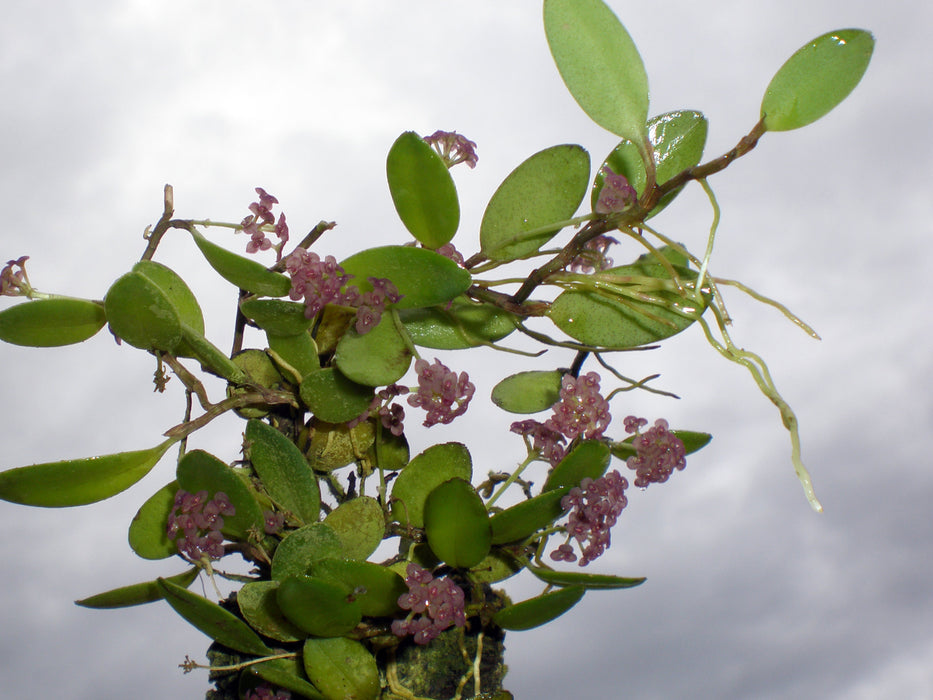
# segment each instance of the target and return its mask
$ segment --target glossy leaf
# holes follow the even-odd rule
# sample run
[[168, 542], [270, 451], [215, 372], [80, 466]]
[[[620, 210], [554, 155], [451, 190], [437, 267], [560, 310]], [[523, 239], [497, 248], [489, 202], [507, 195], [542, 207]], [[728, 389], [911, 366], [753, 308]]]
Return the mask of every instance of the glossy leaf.
[[562, 375], [561, 371], [528, 371], [514, 374], [502, 380], [493, 388], [491, 396], [493, 403], [508, 412], [520, 414], [531, 414], [546, 410], [555, 404], [559, 399]]
[[398, 603], [398, 598], [409, 591], [402, 576], [391, 569], [367, 561], [353, 561], [342, 559], [321, 559], [312, 566], [312, 576], [339, 585], [344, 589], [345, 593], [357, 601], [364, 616], [381, 617], [395, 616], [401, 613]]
[[240, 302], [240, 309], [244, 316], [269, 333], [286, 336], [296, 335], [310, 329], [314, 319], [306, 318], [304, 304], [280, 299], [268, 299], [251, 297]]
[[170, 268], [162, 264], [149, 260], [141, 260], [133, 266], [132, 271], [143, 275], [157, 286], [170, 301], [178, 314], [180, 321], [195, 332], [204, 335], [204, 324], [203, 313], [195, 295], [181, 277]]
[[324, 695], [328, 700], [376, 700], [380, 694], [379, 670], [375, 659], [363, 644], [355, 640], [340, 637], [327, 639], [308, 639], [305, 643], [303, 653], [305, 669], [309, 679]]
[[400, 319], [413, 342], [418, 346], [440, 349], [463, 349], [492, 343], [505, 337], [515, 330], [517, 319], [513, 314], [490, 304], [475, 303], [463, 297], [458, 297], [448, 305], [427, 308], [403, 310], [399, 312]]
[[544, 492], [567, 487], [572, 488], [578, 486], [584, 478], [596, 479], [602, 476], [608, 468], [611, 458], [609, 445], [601, 441], [591, 440], [581, 442], [575, 447], [553, 468], [542, 489]]
[[298, 389], [301, 399], [313, 414], [321, 420], [331, 423], [342, 423], [358, 417], [368, 409], [374, 394], [372, 388], [354, 382], [347, 378], [335, 368], [324, 368], [305, 377]]
[[232, 649], [248, 654], [260, 656], [272, 655], [274, 651], [267, 647], [250, 627], [239, 618], [219, 605], [165, 579], [159, 578], [157, 582], [163, 597], [176, 612], [196, 628], [217, 642]]
[[462, 443], [446, 443], [432, 446], [411, 460], [395, 481], [392, 492], [392, 517], [403, 525], [423, 527], [425, 501], [432, 490], [449, 479], [458, 477], [469, 482], [472, 478], [472, 462], [468, 449]]
[[494, 546], [488, 555], [481, 561], [469, 570], [469, 579], [474, 582], [492, 584], [509, 578], [523, 569], [523, 564], [507, 552]]
[[313, 338], [306, 332], [291, 336], [279, 336], [271, 333], [267, 333], [269, 348], [280, 360], [286, 363], [298, 373], [297, 379], [302, 380], [310, 374], [320, 368], [320, 363], [317, 347]]
[[[148, 581], [122, 587], [105, 592], [80, 600], [75, 601], [75, 604], [84, 607], [98, 609], [111, 609], [129, 607], [149, 603], [162, 599], [162, 593], [157, 581]], [[186, 588], [196, 579], [200, 571], [197, 566], [175, 576], [164, 579], [174, 584]]]
[[822, 117], [846, 98], [860, 81], [868, 67], [874, 48], [874, 38], [868, 31], [857, 29], [843, 29], [827, 33], [813, 40], [798, 50], [776, 73], [767, 88], [761, 106], [761, 114], [766, 130], [781, 131], [796, 129], [811, 123]]
[[265, 681], [269, 684], [297, 693], [299, 698], [303, 698], [307, 700], [328, 700], [318, 690], [305, 679], [303, 659], [299, 658], [292, 659], [273, 659], [248, 666], [245, 670], [247, 675], [241, 676], [241, 696], [246, 697], [246, 685], [245, 680], [251, 676]]
[[246, 540], [252, 530], [263, 532], [265, 523], [262, 510], [252, 493], [243, 480], [226, 464], [212, 455], [202, 450], [193, 450], [186, 453], [177, 466], [176, 474], [179, 487], [190, 493], [206, 490], [210, 499], [218, 492], [225, 493], [236, 510], [234, 515], [224, 516], [224, 524], [222, 531], [229, 539]]
[[174, 499], [178, 489], [177, 481], [172, 481], [152, 495], [139, 509], [131, 522], [128, 535], [129, 543], [134, 552], [143, 559], [156, 560], [167, 558], [174, 555], [178, 552], [176, 545], [167, 535], [167, 525], [168, 517], [174, 504]]
[[386, 430], [380, 430], [368, 448], [367, 456], [373, 465], [386, 471], [398, 471], [405, 467], [410, 461], [410, 449], [404, 434], [397, 436]]
[[282, 580], [276, 590], [276, 601], [279, 608], [288, 620], [308, 634], [320, 637], [339, 637], [353, 630], [361, 621], [362, 613], [359, 603], [349, 599], [344, 587], [314, 577], [302, 576], [289, 576]]
[[249, 421], [245, 431], [246, 453], [266, 492], [280, 507], [292, 513], [303, 524], [317, 521], [320, 514], [320, 490], [317, 480], [306, 458], [295, 444], [279, 431], [268, 424], [255, 419]]
[[424, 526], [428, 544], [432, 550], [442, 561], [455, 568], [470, 568], [482, 561], [490, 551], [491, 541], [491, 530], [487, 510], [480, 496], [468, 481], [459, 478], [455, 478], [444, 482], [431, 491], [426, 500], [424, 508]]
[[365, 560], [377, 549], [385, 534], [385, 517], [382, 507], [376, 499], [366, 496], [359, 496], [341, 504], [326, 516], [323, 522], [334, 530], [342, 544], [342, 556], [348, 559]]
[[347, 273], [354, 275], [352, 282], [364, 293], [372, 290], [372, 286], [368, 281], [369, 277], [389, 279], [403, 296], [394, 307], [399, 309], [416, 308], [445, 304], [468, 289], [472, 281], [470, 273], [452, 260], [431, 250], [406, 246], [385, 246], [365, 249], [344, 260], [341, 264]]
[[273, 580], [281, 581], [290, 576], [303, 575], [309, 573], [313, 564], [320, 559], [342, 557], [343, 544], [332, 528], [322, 523], [312, 523], [289, 533], [278, 545], [273, 556], [271, 575]]
[[528, 568], [534, 576], [551, 585], [564, 587], [571, 586], [582, 586], [587, 589], [613, 589], [630, 588], [640, 585], [647, 579], [643, 577], [629, 578], [608, 575], [561, 571], [530, 566]]
[[222, 277], [235, 286], [254, 294], [273, 297], [282, 297], [288, 295], [291, 287], [290, 278], [280, 273], [270, 271], [257, 261], [236, 254], [210, 241], [197, 231], [190, 230], [194, 241], [212, 268]]
[[375, 439], [375, 428], [372, 422], [368, 420], [360, 423], [351, 428], [345, 423], [335, 424], [318, 421], [314, 422], [310, 443], [306, 451], [309, 460], [315, 471], [326, 472], [351, 464], [372, 447]]
[[[673, 430], [673, 434], [684, 444], [685, 454], [690, 454], [699, 450], [706, 446], [712, 439], [712, 435], [707, 433], [681, 430]], [[610, 448], [613, 456], [624, 460], [637, 455], [633, 445], [634, 435], [623, 441], [610, 443]]]
[[105, 310], [100, 303], [82, 299], [70, 298], [53, 298], [24, 302], [8, 308], [0, 312], [0, 340], [17, 345], [33, 347], [56, 347], [82, 342], [95, 335], [106, 322]]
[[[688, 110], [667, 113], [654, 117], [647, 124], [649, 140], [653, 145], [656, 168], [656, 183], [663, 184], [683, 170], [696, 166], [701, 160], [708, 132], [708, 122], [701, 113]], [[646, 176], [644, 163], [637, 145], [625, 138], [611, 153], [597, 171], [591, 192], [591, 205], [594, 210], [605, 180], [604, 168], [608, 166], [614, 173], [624, 176], [639, 195], [643, 194], [646, 184]], [[657, 215], [683, 188], [678, 188], [664, 196], [649, 214], [648, 218]]]
[[248, 583], [241, 587], [237, 593], [237, 603], [244, 618], [254, 630], [265, 636], [280, 642], [292, 642], [301, 640], [306, 636], [304, 632], [285, 617], [279, 608], [276, 598], [276, 591], [280, 583], [276, 581], [263, 580]]
[[480, 227], [481, 251], [491, 259], [504, 262], [516, 259], [535, 252], [563, 228], [560, 224], [573, 216], [583, 199], [589, 184], [590, 172], [590, 161], [588, 153], [578, 145], [559, 145], [538, 152], [519, 165], [500, 185], [488, 203]]
[[637, 143], [644, 142], [649, 99], [647, 74], [637, 48], [623, 25], [602, 0], [544, 0], [544, 25], [549, 48], [562, 78], [570, 93], [588, 116], [603, 128]]
[[568, 489], [560, 488], [544, 492], [530, 499], [521, 502], [493, 515], [490, 519], [490, 525], [492, 529], [492, 544], [498, 544], [520, 541], [547, 527], [556, 520], [565, 512], [561, 505], [561, 501]]
[[565, 613], [577, 603], [583, 596], [586, 589], [582, 586], [570, 586], [503, 608], [493, 616], [493, 621], [504, 629], [517, 631], [531, 629], [547, 623]]
[[175, 440], [168, 440], [149, 449], [81, 459], [39, 464], [11, 469], [0, 473], [0, 499], [26, 505], [44, 507], [65, 507], [89, 504], [109, 498], [127, 489], [148, 474]]
[[415, 238], [427, 248], [436, 249], [448, 243], [453, 237], [459, 225], [460, 209], [455, 185], [446, 164], [436, 151], [415, 132], [405, 132], [395, 141], [388, 154], [386, 167], [388, 184], [395, 208], [404, 225]]
[[105, 309], [108, 322], [113, 333], [128, 344], [141, 349], [174, 352], [183, 339], [181, 319], [178, 312], [168, 296], [149, 278], [138, 272], [130, 272], [119, 278], [109, 289], [105, 298]]
[[375, 387], [393, 384], [407, 373], [412, 357], [410, 342], [403, 338], [396, 325], [391, 312], [383, 314], [380, 322], [366, 333], [361, 335], [352, 326], [337, 344], [334, 361], [342, 374], [350, 380], [362, 385]]

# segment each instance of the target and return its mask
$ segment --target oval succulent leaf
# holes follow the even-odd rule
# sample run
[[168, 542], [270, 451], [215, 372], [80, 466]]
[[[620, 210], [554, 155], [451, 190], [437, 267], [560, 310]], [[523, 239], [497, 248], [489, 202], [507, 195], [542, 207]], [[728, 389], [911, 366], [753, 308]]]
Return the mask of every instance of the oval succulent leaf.
[[290, 576], [308, 574], [315, 562], [321, 559], [342, 557], [343, 545], [335, 531], [324, 523], [312, 523], [289, 533], [278, 545], [273, 556], [271, 575], [273, 580], [281, 581]]
[[399, 597], [408, 592], [404, 579], [396, 572], [389, 568], [365, 561], [352, 561], [341, 559], [323, 559], [316, 562], [311, 569], [314, 577], [342, 586], [347, 594], [359, 603], [364, 616], [381, 617], [394, 616], [402, 611], [398, 605]]
[[351, 698], [355, 700], [376, 700], [380, 694], [379, 670], [375, 658], [360, 642], [342, 637], [326, 639], [308, 639], [305, 643], [303, 653], [305, 669], [309, 679], [329, 700], [341, 700]]
[[276, 592], [276, 601], [279, 608], [288, 620], [308, 634], [320, 637], [339, 637], [353, 630], [362, 620], [362, 612], [358, 602], [350, 600], [343, 587], [314, 577], [302, 576], [289, 576], [280, 582]]
[[167, 537], [167, 523], [178, 488], [177, 481], [172, 481], [152, 495], [139, 509], [131, 522], [128, 535], [129, 543], [134, 552], [143, 559], [156, 560], [167, 558], [177, 553], [176, 543]]
[[96, 334], [107, 321], [104, 308], [100, 303], [82, 299], [70, 298], [51, 298], [21, 303], [0, 312], [0, 340], [17, 345], [33, 347], [55, 347], [83, 342]]
[[636, 587], [646, 581], [646, 577], [629, 578], [607, 575], [560, 571], [538, 567], [530, 566], [528, 568], [534, 576], [551, 585], [564, 587], [571, 586], [582, 586], [587, 589], [615, 589]]
[[602, 0], [544, 0], [544, 26], [549, 47], [561, 77], [571, 94], [586, 114], [596, 123], [609, 131], [639, 144], [644, 144], [649, 99], [647, 74], [637, 48], [623, 25]]
[[458, 477], [444, 482], [431, 491], [424, 505], [424, 526], [428, 544], [434, 553], [450, 566], [457, 568], [469, 568], [475, 566], [487, 556], [490, 550], [492, 534], [487, 511], [482, 499], [469, 482]]
[[566, 487], [572, 488], [578, 486], [584, 478], [597, 479], [603, 475], [608, 467], [611, 459], [610, 447], [605, 443], [600, 441], [591, 440], [581, 442], [564, 457], [552, 470], [542, 489], [545, 492]]
[[366, 496], [360, 496], [341, 504], [326, 516], [323, 522], [334, 530], [343, 545], [343, 557], [356, 560], [365, 560], [377, 549], [385, 534], [385, 516], [381, 506], [376, 499]]
[[334, 361], [342, 374], [352, 381], [362, 385], [375, 387], [393, 384], [406, 373], [411, 363], [412, 353], [409, 340], [404, 338], [397, 327], [391, 311], [384, 313], [379, 323], [362, 336], [352, 327], [348, 330], [337, 344]]
[[204, 324], [203, 313], [195, 295], [181, 277], [170, 268], [162, 264], [149, 260], [141, 260], [133, 266], [132, 271], [141, 274], [151, 281], [165, 294], [176, 310], [182, 323], [203, 336], [204, 330]]
[[305, 304], [279, 299], [268, 299], [251, 297], [240, 302], [240, 309], [245, 317], [257, 324], [260, 328], [275, 335], [290, 336], [299, 334], [309, 329], [314, 319], [305, 318]]
[[254, 294], [273, 297], [282, 297], [287, 295], [291, 288], [291, 281], [287, 276], [266, 269], [262, 264], [234, 253], [210, 241], [200, 233], [192, 229], [191, 234], [197, 246], [211, 267], [223, 278], [235, 286]]
[[276, 360], [285, 362], [298, 373], [296, 379], [303, 379], [313, 372], [320, 370], [320, 362], [317, 347], [313, 338], [306, 332], [288, 336], [281, 336], [267, 332], [267, 338], [270, 350], [277, 356]]
[[427, 497], [432, 490], [449, 479], [458, 477], [470, 482], [472, 478], [472, 463], [469, 451], [462, 443], [447, 443], [432, 446], [411, 460], [396, 479], [392, 492], [392, 517], [401, 524], [417, 527], [424, 527], [424, 508]]
[[369, 408], [374, 394], [372, 388], [358, 384], [347, 378], [335, 368], [324, 368], [305, 377], [299, 388], [300, 398], [315, 416], [328, 423], [343, 423], [359, 416]]
[[239, 608], [244, 618], [254, 630], [265, 636], [280, 642], [294, 642], [305, 638], [305, 633], [286, 618], [279, 608], [276, 598], [276, 591], [280, 582], [264, 580], [247, 583], [238, 590], [236, 600]]
[[542, 493], [515, 505], [490, 517], [490, 525], [492, 529], [492, 544], [498, 544], [520, 541], [548, 526], [562, 515], [564, 510], [561, 506], [561, 501], [568, 489], [560, 488]]
[[533, 253], [558, 233], [562, 227], [559, 223], [571, 218], [584, 198], [590, 177], [590, 161], [588, 153], [578, 145], [558, 145], [536, 153], [514, 169], [498, 188], [487, 205], [480, 227], [481, 251], [492, 260], [507, 262]]
[[517, 631], [531, 629], [552, 621], [572, 608], [583, 596], [586, 589], [582, 586], [570, 586], [506, 607], [496, 613], [493, 618], [494, 622], [504, 629]]
[[460, 209], [455, 185], [446, 165], [437, 152], [415, 132], [404, 132], [395, 142], [388, 153], [386, 168], [388, 184], [395, 208], [404, 225], [415, 238], [426, 247], [436, 249], [448, 243], [453, 237], [459, 225]]
[[89, 504], [109, 498], [127, 489], [148, 474], [175, 440], [168, 440], [150, 449], [79, 459], [39, 464], [11, 469], [0, 473], [0, 499], [20, 504], [43, 507], [65, 507]]
[[[118, 588], [75, 601], [75, 604], [84, 607], [98, 609], [111, 609], [135, 606], [163, 599], [163, 595], [157, 581], [148, 581]], [[199, 567], [194, 567], [186, 571], [165, 580], [176, 585], [186, 588], [196, 579], [200, 571]]]
[[559, 400], [562, 374], [559, 370], [551, 371], [531, 371], [521, 372], [507, 377], [498, 383], [492, 390], [492, 401], [501, 408], [511, 413], [524, 414], [531, 414], [546, 410], [555, 404]]
[[463, 297], [459, 297], [448, 305], [428, 308], [401, 310], [399, 316], [412, 341], [417, 345], [437, 349], [464, 349], [492, 343], [505, 337], [515, 330], [517, 319], [513, 314], [490, 304], [475, 303]]
[[113, 333], [128, 344], [141, 349], [174, 352], [182, 341], [183, 336], [180, 315], [169, 297], [149, 278], [138, 272], [131, 272], [122, 276], [110, 287], [105, 298], [105, 310], [108, 322]]
[[781, 131], [796, 129], [811, 123], [822, 117], [846, 98], [860, 81], [868, 66], [874, 49], [874, 39], [870, 32], [859, 29], [841, 29], [823, 34], [799, 49], [777, 72], [767, 87], [761, 106], [761, 114], [766, 130]]
[[[299, 658], [293, 659], [273, 659], [248, 666], [245, 671], [249, 676], [260, 679], [272, 685], [297, 693], [299, 698], [307, 700], [329, 700], [305, 679], [303, 659]], [[254, 690], [258, 684], [254, 681], [250, 686], [246, 675], [241, 677], [240, 690], [242, 697], [248, 697], [248, 690]]]

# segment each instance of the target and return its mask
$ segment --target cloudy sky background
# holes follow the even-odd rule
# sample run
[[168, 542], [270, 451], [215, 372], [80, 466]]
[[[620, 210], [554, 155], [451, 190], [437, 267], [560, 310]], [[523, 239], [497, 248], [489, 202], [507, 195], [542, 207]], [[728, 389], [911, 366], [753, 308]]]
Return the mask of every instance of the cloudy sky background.
[[[680, 401], [633, 393], [613, 400], [617, 419], [631, 412], [714, 434], [714, 441], [666, 484], [632, 494], [607, 554], [590, 569], [649, 578], [633, 591], [590, 593], [570, 614], [539, 630], [508, 635], [509, 688], [520, 698], [853, 698], [926, 697], [933, 694], [933, 479], [927, 447], [933, 421], [930, 313], [925, 275], [932, 267], [929, 124], [933, 117], [928, 36], [933, 10], [918, 0], [883, 4], [867, 0], [638, 3], [614, 0], [610, 4], [635, 38], [649, 73], [653, 115], [681, 107], [702, 110], [710, 120], [709, 158], [728, 150], [756, 121], [762, 92], [779, 65], [804, 42], [830, 29], [853, 26], [873, 30], [878, 43], [868, 75], [840, 109], [802, 131], [767, 135], [753, 153], [711, 180], [724, 212], [712, 270], [779, 298], [822, 333], [822, 343], [811, 340], [773, 310], [728, 292], [736, 343], [766, 356], [777, 384], [801, 420], [804, 455], [826, 512], [812, 513], [791, 470], [789, 441], [776, 411], [742, 368], [724, 362], [693, 329], [654, 352], [621, 356], [616, 366], [630, 377], [662, 372], [658, 385], [681, 395]], [[97, 299], [143, 252], [142, 230], [159, 217], [163, 184], [173, 183], [178, 217], [239, 221], [259, 185], [279, 197], [295, 237], [324, 218], [340, 224], [318, 246], [340, 258], [370, 245], [407, 241], [384, 184], [384, 153], [402, 130], [458, 129], [479, 144], [479, 167], [454, 171], [464, 209], [457, 247], [472, 254], [484, 205], [506, 174], [532, 153], [557, 143], [579, 143], [591, 152], [594, 169], [617, 140], [588, 121], [563, 88], [544, 41], [539, 2], [391, 2], [61, 2], [54, 11], [18, 0], [8, 4], [0, 31], [2, 188], [6, 222], [0, 237], [3, 260], [29, 254], [30, 278], [39, 289]], [[183, 676], [176, 666], [186, 654], [201, 659], [208, 640], [160, 603], [127, 611], [91, 611], [72, 605], [75, 598], [181, 570], [175, 562], [141, 562], [126, 545], [126, 527], [141, 502], [173, 477], [170, 457], [141, 483], [102, 505], [46, 511], [1, 503], [3, 592], [0, 610], [0, 681], [8, 697], [202, 697], [206, 674]], [[2, 468], [149, 447], [182, 416], [181, 390], [151, 393], [152, 358], [102, 334], [79, 346], [39, 351], [0, 345]], [[413, 451], [454, 438], [470, 445], [477, 473], [510, 467], [522, 458], [521, 441], [507, 432], [511, 417], [480, 401], [499, 378], [520, 369], [568, 364], [570, 356], [552, 352], [538, 363], [485, 351], [443, 357], [449, 365], [471, 370], [478, 387], [476, 405], [461, 422], [411, 436]], [[156, 259], [173, 266], [201, 296], [211, 339], [228, 347], [236, 294], [211, 280], [191, 241], [178, 232], [161, 247]], [[656, 220], [665, 233], [702, 252], [711, 214], [697, 187]], [[234, 459], [240, 424], [219, 420], [191, 444]], [[535, 593], [534, 585], [521, 579], [507, 587], [516, 596]]]

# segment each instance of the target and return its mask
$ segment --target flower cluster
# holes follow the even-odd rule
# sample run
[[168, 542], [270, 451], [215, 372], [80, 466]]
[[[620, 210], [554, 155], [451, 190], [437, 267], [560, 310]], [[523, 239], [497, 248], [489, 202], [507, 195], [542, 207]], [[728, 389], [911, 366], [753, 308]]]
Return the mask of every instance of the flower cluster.
[[[610, 545], [610, 530], [615, 524], [618, 517], [627, 504], [627, 499], [624, 492], [629, 482], [615, 470], [596, 480], [585, 478], [578, 487], [573, 488], [561, 499], [561, 508], [570, 511], [567, 527], [568, 536], [576, 541], [583, 553], [578, 566], [584, 566], [600, 556]], [[569, 542], [559, 546], [550, 556], [554, 561], [574, 562], [577, 558]]]
[[452, 260], [462, 267], [464, 263], [463, 256], [455, 247], [452, 243], [448, 243], [436, 249], [435, 252]]
[[611, 421], [609, 402], [599, 393], [600, 378], [597, 373], [591, 372], [576, 378], [568, 374], [563, 376], [561, 381], [560, 400], [552, 407], [553, 415], [543, 424], [533, 420], [514, 422], [510, 431], [533, 438], [533, 449], [539, 452], [540, 456], [553, 464], [557, 464], [565, 455], [564, 440], [571, 441], [579, 437], [587, 439], [600, 439]]
[[[13, 296], [29, 296], [32, 290], [26, 274], [24, 265], [29, 256], [23, 256], [15, 260], [9, 260], [0, 272], [0, 295]], [[14, 271], [14, 267], [19, 269]]]
[[434, 147], [449, 168], [462, 162], [466, 163], [471, 169], [475, 167], [478, 161], [478, 157], [475, 151], [477, 144], [456, 133], [439, 130], [428, 136], [423, 140]]
[[355, 327], [358, 333], [365, 334], [379, 323], [387, 303], [397, 303], [402, 297], [395, 285], [389, 279], [371, 277], [367, 278], [373, 289], [360, 295], [355, 285], [348, 288], [351, 304], [358, 307]]
[[235, 509], [225, 492], [217, 492], [212, 499], [208, 500], [208, 492], [204, 490], [192, 494], [180, 488], [176, 493], [173, 507], [167, 520], [167, 537], [174, 542], [179, 551], [193, 561], [198, 561], [205, 555], [212, 559], [219, 559], [224, 555], [222, 529], [224, 525], [223, 516], [235, 516]]
[[266, 685], [262, 685], [257, 687], [245, 695], [245, 700], [288, 700], [292, 697], [289, 691], [281, 689], [273, 693], [272, 689]]
[[395, 397], [409, 393], [409, 388], [398, 384], [392, 384], [376, 393], [368, 409], [358, 417], [348, 422], [348, 427], [351, 429], [368, 418], [372, 415], [377, 415], [386, 429], [396, 436], [401, 436], [404, 430], [404, 408], [400, 405], [392, 402]]
[[264, 527], [265, 533], [272, 535], [281, 531], [284, 527], [286, 518], [284, 513], [270, 510], [263, 511]]
[[599, 235], [586, 242], [583, 248], [570, 264], [570, 270], [574, 272], [588, 273], [605, 270], [612, 267], [613, 260], [605, 255], [611, 245], [620, 243], [617, 239], [606, 235]]
[[645, 488], [651, 483], [662, 483], [668, 480], [674, 469], [683, 470], [686, 464], [684, 444], [669, 428], [667, 421], [663, 419], [656, 420], [654, 426], [644, 433], [640, 433], [640, 429], [648, 424], [646, 419], [629, 416], [624, 419], [624, 425], [627, 433], [637, 433], [632, 444], [638, 454], [626, 460], [626, 465], [637, 473], [633, 483], [640, 488]]
[[604, 182], [594, 208], [597, 213], [610, 213], [622, 211], [636, 201], [638, 197], [637, 192], [630, 184], [625, 176], [612, 171], [608, 166], [603, 166]]
[[410, 562], [407, 567], [407, 574], [405, 581], [410, 591], [398, 598], [398, 606], [411, 612], [405, 620], [396, 620], [391, 623], [391, 630], [396, 636], [401, 637], [411, 634], [416, 644], [425, 645], [453, 624], [462, 628], [465, 624], [465, 598], [463, 590], [449, 578], [434, 578], [430, 571]]
[[277, 223], [271, 208], [279, 202], [274, 196], [270, 195], [262, 188], [257, 187], [255, 190], [259, 196], [259, 202], [254, 202], [249, 205], [251, 213], [241, 223], [244, 232], [249, 234], [251, 238], [246, 248], [247, 253], [255, 253], [273, 248], [272, 242], [266, 235], [261, 226], [273, 225], [275, 234], [279, 239], [279, 243], [275, 247], [277, 259], [281, 258], [281, 249], [290, 237], [284, 213], [280, 214]]
[[419, 385], [416, 393], [410, 394], [407, 400], [410, 406], [423, 408], [427, 413], [423, 426], [428, 427], [441, 423], [448, 424], [466, 411], [476, 388], [465, 371], [458, 374], [436, 359], [432, 365], [425, 360], [419, 358], [415, 364]]

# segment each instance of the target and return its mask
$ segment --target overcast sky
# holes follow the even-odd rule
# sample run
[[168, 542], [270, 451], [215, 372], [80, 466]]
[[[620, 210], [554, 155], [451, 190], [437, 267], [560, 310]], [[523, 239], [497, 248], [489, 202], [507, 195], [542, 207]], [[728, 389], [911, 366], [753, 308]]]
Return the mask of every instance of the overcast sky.
[[[793, 474], [780, 417], [744, 370], [723, 361], [694, 328], [655, 352], [623, 356], [618, 369], [631, 377], [661, 372], [660, 386], [682, 396], [680, 402], [640, 393], [614, 399], [614, 413], [668, 418], [674, 427], [712, 432], [715, 440], [665, 485], [632, 492], [608, 553], [590, 569], [649, 579], [633, 591], [591, 592], [570, 614], [537, 631], [508, 634], [508, 688], [519, 698], [916, 698], [933, 696], [933, 474], [927, 448], [933, 422], [929, 273], [933, 266], [929, 74], [930, 3], [858, 0], [612, 2], [640, 49], [650, 79], [653, 115], [681, 107], [702, 110], [710, 120], [708, 157], [728, 150], [756, 122], [761, 95], [774, 72], [801, 44], [830, 29], [854, 26], [873, 30], [878, 44], [867, 76], [840, 109], [802, 131], [767, 135], [753, 153], [711, 180], [724, 212], [712, 271], [781, 299], [819, 331], [823, 341], [812, 341], [773, 310], [728, 293], [736, 343], [763, 355], [801, 422], [803, 453], [826, 512], [812, 513]], [[178, 217], [239, 221], [259, 185], [278, 197], [295, 235], [325, 218], [339, 223], [318, 248], [339, 257], [378, 243], [407, 241], [384, 184], [384, 156], [399, 132], [456, 129], [478, 143], [479, 167], [454, 171], [464, 211], [456, 246], [472, 254], [485, 201], [511, 169], [534, 152], [557, 143], [579, 143], [590, 151], [595, 169], [617, 140], [588, 121], [563, 88], [542, 35], [540, 2], [266, 2], [59, 2], [54, 8], [18, 1], [6, 3], [0, 34], [2, 197], [7, 218], [0, 240], [3, 260], [28, 255], [32, 284], [45, 291], [97, 298], [142, 254], [142, 230], [159, 217], [163, 184], [173, 183]], [[142, 562], [126, 545], [126, 528], [140, 503], [174, 476], [168, 457], [144, 481], [103, 505], [44, 511], [0, 502], [3, 604], [0, 608], [0, 680], [6, 697], [115, 698], [203, 697], [207, 675], [177, 670], [186, 654], [202, 659], [208, 640], [161, 604], [119, 612], [78, 609], [73, 599], [181, 570], [176, 561]], [[152, 358], [102, 334], [79, 346], [39, 351], [0, 345], [2, 468], [152, 446], [182, 416], [181, 392], [151, 393]], [[485, 351], [442, 358], [457, 369], [471, 369], [478, 388], [475, 406], [462, 422], [411, 436], [413, 451], [454, 438], [470, 445], [478, 473], [511, 467], [523, 457], [522, 441], [507, 432], [510, 419], [484, 400], [493, 384], [511, 371], [567, 365], [571, 356], [552, 352], [538, 363]], [[202, 295], [210, 338], [227, 348], [235, 300], [232, 290], [214, 285], [189, 240], [177, 233], [157, 253]], [[702, 252], [710, 210], [696, 187], [656, 220], [665, 233]], [[234, 459], [241, 424], [220, 421], [191, 444]], [[521, 579], [506, 588], [515, 596], [536, 592]]]

